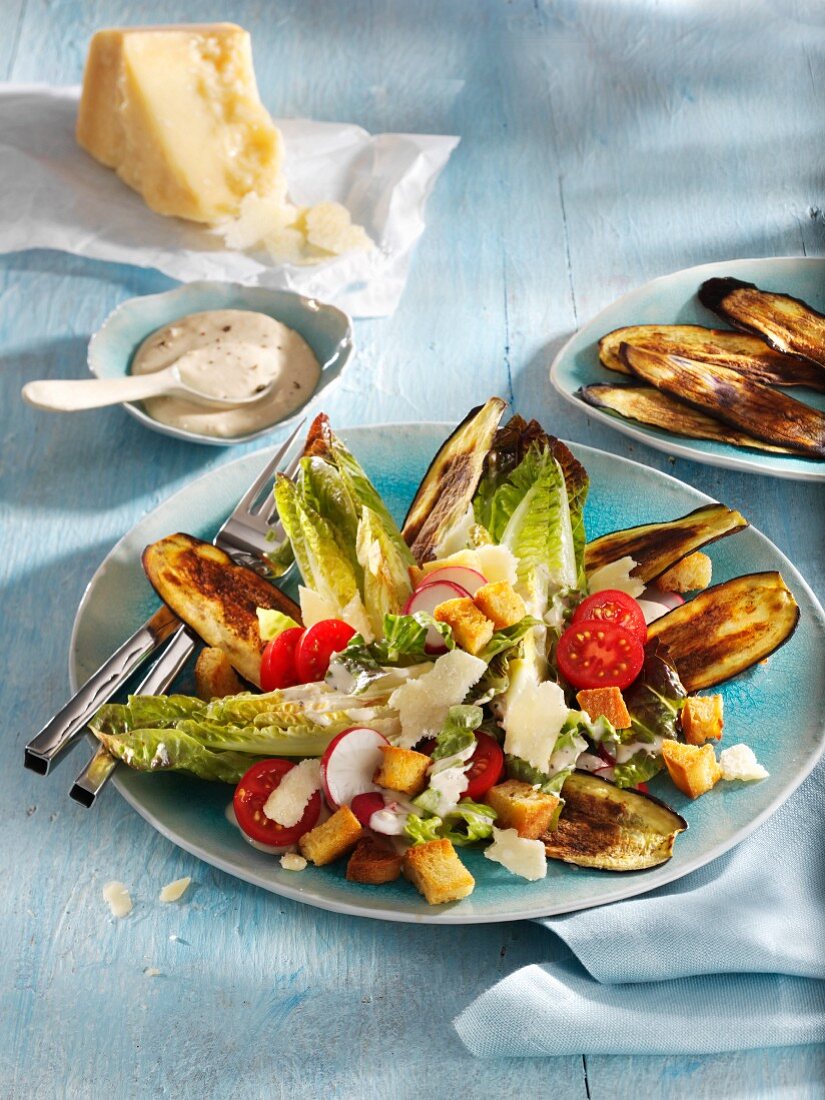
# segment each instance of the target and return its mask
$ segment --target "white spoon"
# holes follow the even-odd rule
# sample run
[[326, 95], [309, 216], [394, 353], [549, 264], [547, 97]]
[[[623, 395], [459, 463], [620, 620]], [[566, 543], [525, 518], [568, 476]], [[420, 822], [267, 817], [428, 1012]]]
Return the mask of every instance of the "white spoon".
[[135, 375], [112, 379], [66, 380], [40, 380], [27, 383], [22, 390], [22, 396], [29, 404], [44, 410], [61, 412], [79, 411], [127, 402], [138, 401], [162, 395], [182, 395], [204, 404], [227, 408], [254, 403], [267, 396], [276, 384], [277, 378], [262, 386], [258, 386], [246, 395], [219, 398], [201, 391], [183, 378], [179, 366], [186, 359], [185, 355], [168, 368], [144, 375]]

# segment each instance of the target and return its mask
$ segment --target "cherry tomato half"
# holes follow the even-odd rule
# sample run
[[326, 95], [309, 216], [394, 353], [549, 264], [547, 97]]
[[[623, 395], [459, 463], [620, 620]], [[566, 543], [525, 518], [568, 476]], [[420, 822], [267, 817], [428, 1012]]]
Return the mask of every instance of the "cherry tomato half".
[[483, 732], [476, 732], [477, 745], [470, 761], [470, 767], [466, 774], [469, 784], [460, 797], [478, 802], [498, 781], [504, 769], [504, 753], [495, 738]]
[[622, 627], [638, 638], [643, 646], [647, 640], [647, 627], [642, 609], [634, 598], [622, 591], [606, 589], [587, 597], [576, 610], [572, 619], [571, 626], [578, 625], [581, 621], [596, 620], [612, 623]]
[[624, 689], [634, 681], [641, 671], [644, 661], [644, 649], [637, 637], [622, 627], [605, 621], [585, 620], [568, 628], [560, 638], [556, 652], [558, 669], [568, 682], [578, 689], [615, 686]]
[[356, 632], [350, 625], [339, 619], [321, 620], [306, 630], [297, 648], [295, 659], [296, 670], [300, 683], [307, 683], [324, 680], [332, 655], [343, 650]]
[[313, 793], [299, 822], [292, 827], [284, 827], [264, 815], [263, 808], [269, 796], [279, 785], [284, 775], [295, 766], [292, 761], [274, 758], [258, 762], [249, 769], [237, 785], [233, 800], [233, 806], [238, 825], [247, 836], [259, 843], [275, 847], [290, 846], [317, 824], [321, 808], [321, 795], [319, 790]]
[[293, 627], [285, 630], [268, 643], [262, 654], [260, 677], [262, 690], [268, 692], [294, 686], [300, 682], [296, 668], [295, 656], [297, 647], [305, 632], [302, 627]]

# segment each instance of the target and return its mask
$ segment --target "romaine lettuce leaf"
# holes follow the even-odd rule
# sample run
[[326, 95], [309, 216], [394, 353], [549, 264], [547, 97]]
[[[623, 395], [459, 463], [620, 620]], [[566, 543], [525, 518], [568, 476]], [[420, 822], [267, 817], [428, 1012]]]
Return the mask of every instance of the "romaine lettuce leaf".
[[204, 780], [236, 784], [250, 767], [261, 758], [241, 752], [214, 752], [207, 749], [195, 738], [179, 729], [150, 729], [135, 729], [128, 733], [97, 734], [101, 741], [112, 755], [134, 769], [141, 771], [186, 771]]
[[404, 826], [404, 830], [407, 836], [416, 844], [424, 843], [441, 837], [440, 830], [442, 826], [442, 819], [436, 816], [422, 817], [411, 813], [406, 819]]
[[628, 761], [613, 766], [613, 780], [618, 787], [633, 787], [652, 778], [662, 770], [663, 764], [660, 753], [654, 753], [644, 750], [639, 750]]
[[358, 522], [354, 546], [357, 560], [363, 578], [362, 585], [363, 600], [374, 632], [379, 637], [386, 616], [400, 613], [412, 591], [408, 570], [409, 562], [408, 555], [403, 555], [377, 512], [363, 505]]
[[566, 779], [575, 768], [569, 767], [564, 769], [551, 776], [537, 769], [522, 759], [507, 753], [506, 760], [506, 770], [508, 777], [522, 781], [538, 787], [544, 793], [558, 794]]
[[349, 555], [340, 548], [333, 527], [313, 507], [305, 502], [294, 482], [282, 475], [277, 476], [275, 490], [275, 500], [281, 522], [290, 541], [305, 585], [338, 609], [339, 614], [359, 593], [358, 579], [355, 565]]
[[472, 705], [456, 705], [449, 709], [446, 722], [436, 738], [436, 745], [432, 753], [432, 760], [438, 760], [465, 753], [476, 741], [474, 732], [482, 723], [484, 715], [480, 707]]
[[444, 815], [439, 835], [458, 846], [463, 846], [491, 837], [497, 814], [490, 806], [464, 799], [452, 810]]
[[256, 611], [261, 639], [265, 641], [271, 641], [286, 630], [297, 627], [299, 624], [289, 616], [275, 609], [257, 607]]

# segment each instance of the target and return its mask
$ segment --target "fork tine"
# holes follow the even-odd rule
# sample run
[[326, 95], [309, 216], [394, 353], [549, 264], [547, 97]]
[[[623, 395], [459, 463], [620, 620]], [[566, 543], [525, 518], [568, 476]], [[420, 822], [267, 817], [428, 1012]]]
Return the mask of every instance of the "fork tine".
[[248, 514], [252, 514], [252, 507], [260, 495], [263, 488], [271, 478], [284, 456], [288, 451], [306, 422], [306, 418], [303, 418], [294, 429], [262, 471], [258, 477], [239, 501], [232, 513], [232, 517], [241, 517]]

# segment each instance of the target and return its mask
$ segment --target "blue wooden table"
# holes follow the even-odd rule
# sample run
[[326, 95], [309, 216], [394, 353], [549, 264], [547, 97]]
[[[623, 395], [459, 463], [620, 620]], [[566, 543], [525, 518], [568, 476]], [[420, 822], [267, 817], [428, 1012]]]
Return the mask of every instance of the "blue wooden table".
[[[509, 1097], [521, 1092], [558, 1098], [823, 1096], [825, 1057], [819, 1047], [690, 1058], [575, 1056], [548, 1060], [480, 1062], [468, 1056], [449, 1026], [453, 1015], [500, 976], [551, 954], [548, 935], [531, 924], [439, 928], [384, 924], [311, 910], [235, 881], [179, 851], [138, 818], [111, 789], [92, 813], [65, 797], [86, 746], [45, 781], [21, 769], [23, 744], [66, 697], [68, 636], [77, 602], [101, 557], [136, 519], [189, 479], [234, 455], [153, 435], [118, 410], [51, 418], [23, 407], [16, 394], [30, 378], [81, 376], [88, 337], [117, 302], [172, 285], [158, 274], [41, 251], [0, 257], [0, 376], [4, 385], [1, 488], [4, 651], [0, 800], [5, 828], [0, 851], [0, 1097]], [[355, 121], [372, 130], [458, 133], [463, 141], [435, 191], [405, 297], [394, 318], [357, 325], [359, 353], [328, 410], [337, 425], [462, 417], [470, 404], [497, 392], [559, 434], [649, 463], [742, 510], [793, 559], [823, 598], [822, 489], [693, 465], [636, 445], [559, 402], [547, 385], [547, 365], [564, 338], [618, 295], [652, 277], [699, 262], [736, 257], [821, 253], [825, 235], [821, 88], [825, 82], [825, 12], [819, 1], [503, 0], [226, 1], [219, 7], [178, 0], [176, 18], [233, 18], [252, 31], [261, 94], [275, 114]], [[100, 26], [169, 21], [168, 3], [5, 0], [0, 73], [16, 82], [76, 83], [91, 33]], [[113, 876], [129, 884], [137, 906], [128, 921], [112, 922], [101, 900], [101, 885]], [[181, 905], [157, 905], [159, 885], [188, 873], [195, 883]]]

